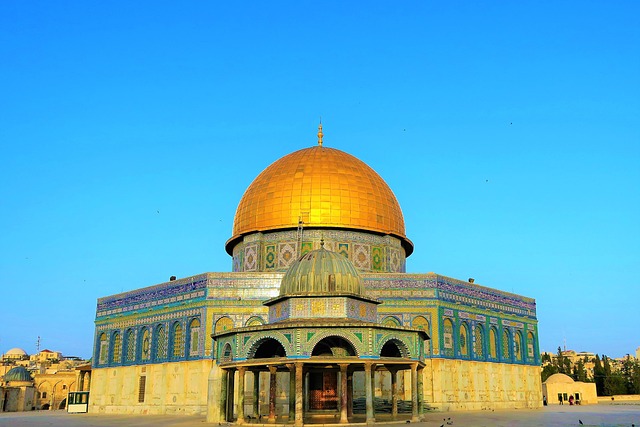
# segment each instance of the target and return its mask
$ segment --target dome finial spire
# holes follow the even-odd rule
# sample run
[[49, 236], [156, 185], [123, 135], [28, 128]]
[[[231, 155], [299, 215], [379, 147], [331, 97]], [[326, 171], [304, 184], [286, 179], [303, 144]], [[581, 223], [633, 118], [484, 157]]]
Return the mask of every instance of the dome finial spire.
[[323, 141], [322, 122], [320, 117], [320, 123], [318, 127], [318, 135], [317, 133], [318, 139], [318, 144], [321, 148], [322, 147]]

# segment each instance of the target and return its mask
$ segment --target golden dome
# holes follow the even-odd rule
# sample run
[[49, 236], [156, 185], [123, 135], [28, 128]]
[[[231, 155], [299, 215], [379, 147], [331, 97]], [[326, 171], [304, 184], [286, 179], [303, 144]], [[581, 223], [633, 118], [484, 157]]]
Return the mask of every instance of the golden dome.
[[336, 228], [362, 230], [395, 236], [401, 240], [407, 256], [413, 251], [413, 245], [405, 235], [405, 224], [400, 206], [394, 194], [382, 178], [369, 166], [355, 157], [342, 151], [320, 145], [303, 149], [280, 158], [259, 174], [246, 190], [238, 206], [234, 221], [233, 236], [226, 244], [227, 252], [231, 254], [234, 246], [245, 234], [273, 230], [297, 228], [301, 219], [305, 228]]

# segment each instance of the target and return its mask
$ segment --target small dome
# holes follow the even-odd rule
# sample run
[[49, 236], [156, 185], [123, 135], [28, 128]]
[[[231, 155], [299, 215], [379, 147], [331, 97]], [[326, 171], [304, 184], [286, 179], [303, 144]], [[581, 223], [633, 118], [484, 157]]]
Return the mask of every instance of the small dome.
[[12, 348], [5, 353], [5, 356], [18, 356], [22, 357], [23, 356], [27, 356], [27, 354], [23, 349], [19, 348]]
[[355, 267], [347, 258], [340, 254], [322, 248], [308, 252], [291, 265], [283, 277], [280, 288], [280, 296], [291, 295], [332, 295], [347, 294], [364, 295], [362, 280]]
[[574, 381], [572, 378], [565, 374], [560, 373], [556, 373], [547, 378], [548, 379], [544, 382], [547, 383], [574, 383]]
[[6, 373], [4, 377], [4, 382], [16, 381], [29, 382], [33, 380], [28, 370], [21, 366], [13, 368]]

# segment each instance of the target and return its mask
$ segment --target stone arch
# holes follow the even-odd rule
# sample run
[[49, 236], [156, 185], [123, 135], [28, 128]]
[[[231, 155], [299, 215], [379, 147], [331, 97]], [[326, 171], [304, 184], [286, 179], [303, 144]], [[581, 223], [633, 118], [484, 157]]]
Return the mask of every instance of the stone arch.
[[220, 358], [222, 362], [230, 362], [233, 358], [232, 350], [231, 345], [230, 343], [227, 343], [223, 345], [221, 353], [221, 358]]
[[49, 410], [50, 406], [50, 404], [49, 403], [45, 403], [41, 408], [41, 410]]
[[378, 354], [382, 357], [398, 357], [407, 358], [411, 357], [408, 345], [404, 341], [399, 338], [392, 335], [390, 335], [381, 340], [380, 342]]
[[512, 350], [511, 339], [511, 335], [510, 331], [506, 328], [504, 329], [503, 330], [502, 337], [501, 356], [502, 360], [510, 360], [511, 358]]
[[141, 331], [140, 352], [140, 359], [143, 361], [149, 361], [151, 357], [151, 335], [150, 328], [144, 326]]
[[356, 356], [355, 346], [343, 337], [335, 335], [331, 335], [323, 338], [316, 343], [311, 350], [311, 356], [321, 356], [342, 357]]
[[113, 363], [120, 363], [122, 359], [122, 337], [121, 332], [117, 330], [112, 332], [111, 349], [110, 361]]
[[429, 335], [430, 331], [430, 323], [428, 319], [426, 317], [422, 316], [417, 316], [413, 318], [411, 325], [414, 328], [421, 329], [428, 333]]
[[284, 345], [279, 339], [272, 336], [262, 336], [254, 341], [250, 346], [246, 356], [249, 359], [275, 357], [285, 357], [288, 355]]
[[459, 350], [461, 356], [470, 356], [471, 352], [469, 342], [470, 342], [469, 337], [469, 327], [467, 322], [461, 322], [459, 329], [459, 340], [458, 344]]
[[188, 323], [188, 333], [186, 338], [188, 339], [188, 345], [187, 343], [188, 350], [187, 354], [190, 356], [197, 355], [200, 349], [200, 335], [201, 323], [199, 318], [195, 317], [190, 319]]
[[381, 323], [386, 326], [402, 326], [401, 320], [398, 317], [394, 316], [387, 316], [382, 319]]
[[223, 316], [218, 319], [215, 323], [214, 328], [214, 333], [217, 333], [222, 332], [226, 330], [233, 329], [234, 325], [233, 321], [230, 317], [226, 316]]
[[534, 332], [529, 331], [527, 334], [527, 359], [532, 362], [535, 362], [537, 359], [536, 355], [538, 354], [535, 350], [535, 337], [533, 333]]
[[103, 332], [98, 337], [97, 355], [98, 355], [97, 359], [99, 364], [106, 364], [108, 361], [108, 345], [107, 334]]
[[164, 324], [161, 323], [156, 325], [156, 329], [154, 335], [153, 351], [152, 353], [155, 360], [163, 360], [167, 358], [168, 338], [166, 328]]
[[124, 352], [124, 358], [125, 362], [134, 362], [136, 357], [136, 335], [134, 329], [130, 328], [125, 331]]
[[255, 326], [264, 325], [265, 323], [264, 319], [262, 317], [258, 316], [252, 316], [245, 322], [245, 326]]
[[356, 356], [361, 356], [361, 351], [357, 344], [358, 340], [353, 333], [344, 331], [329, 331], [322, 333], [316, 334], [307, 344], [307, 348], [309, 352], [309, 355], [311, 355], [316, 345], [322, 340], [329, 337], [338, 337], [343, 339], [349, 343], [352, 347]]
[[478, 359], [485, 359], [486, 355], [485, 354], [485, 338], [484, 327], [480, 324], [476, 324], [473, 328], [473, 341], [474, 357]]
[[66, 408], [67, 398], [65, 397], [60, 403], [58, 407], [58, 409], [62, 409], [61, 410]]
[[454, 356], [454, 346], [453, 325], [453, 321], [449, 318], [445, 318], [443, 321], [443, 334], [442, 336], [443, 342], [442, 346], [443, 352], [446, 356]]
[[490, 329], [489, 336], [489, 356], [493, 359], [498, 359], [498, 332], [496, 327], [492, 326]]
[[514, 355], [516, 360], [519, 361], [523, 361], [523, 355], [522, 334], [519, 330], [515, 332], [514, 337]]

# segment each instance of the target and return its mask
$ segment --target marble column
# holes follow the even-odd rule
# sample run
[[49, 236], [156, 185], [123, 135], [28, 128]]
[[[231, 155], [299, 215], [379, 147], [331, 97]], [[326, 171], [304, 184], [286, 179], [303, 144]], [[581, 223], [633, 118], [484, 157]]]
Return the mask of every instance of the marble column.
[[298, 427], [302, 426], [304, 421], [304, 417], [303, 408], [304, 404], [303, 387], [303, 363], [295, 363], [295, 426]]
[[417, 385], [418, 381], [417, 368], [417, 363], [413, 363], [411, 366], [411, 384], [412, 406], [412, 415], [411, 422], [419, 422], [418, 411], [418, 389]]
[[397, 372], [399, 371], [394, 367], [389, 369], [391, 377], [391, 383], [392, 405], [392, 418], [397, 420], [398, 410], [398, 389]]
[[235, 370], [228, 370], [227, 398], [226, 396], [227, 407], [226, 411], [227, 415], [226, 421], [232, 422], [234, 415], [234, 406], [235, 376]]
[[418, 388], [418, 413], [421, 418], [424, 413], [424, 406], [425, 408], [424, 401], [424, 367], [418, 367], [417, 374], [418, 380], [417, 384]]
[[270, 373], [269, 378], [270, 378], [269, 393], [269, 410], [268, 423], [275, 423], [276, 421], [276, 376], [277, 368], [274, 366], [269, 366], [268, 368]]
[[260, 370], [253, 370], [253, 388], [252, 392], [253, 400], [252, 405], [253, 403], [253, 416], [256, 420], [260, 421], [259, 402], [259, 396]]
[[347, 400], [348, 404], [347, 405], [347, 416], [352, 418], [353, 414], [353, 372], [350, 373], [352, 374], [348, 374], [347, 381]]
[[237, 414], [237, 424], [244, 424], [245, 422], [244, 406], [245, 390], [245, 377], [246, 367], [238, 367], [238, 391]]
[[296, 386], [295, 375], [295, 364], [287, 364], [287, 368], [289, 369], [289, 392], [288, 397], [289, 405], [288, 403], [289, 409], [289, 414], [288, 421], [290, 422], [294, 420], [295, 416], [295, 395], [296, 397], [295, 390]]
[[373, 388], [372, 373], [375, 372], [375, 367], [372, 363], [366, 362], [364, 366], [365, 372], [365, 383], [366, 405], [366, 424], [373, 424], [375, 421], [373, 401]]
[[228, 390], [229, 376], [229, 372], [223, 369], [221, 377], [221, 389], [219, 405], [220, 405], [220, 414], [222, 415], [220, 418], [225, 421], [228, 421], [227, 406]]
[[340, 364], [340, 423], [348, 423], [348, 414], [347, 412], [348, 402], [347, 371], [350, 364]]

